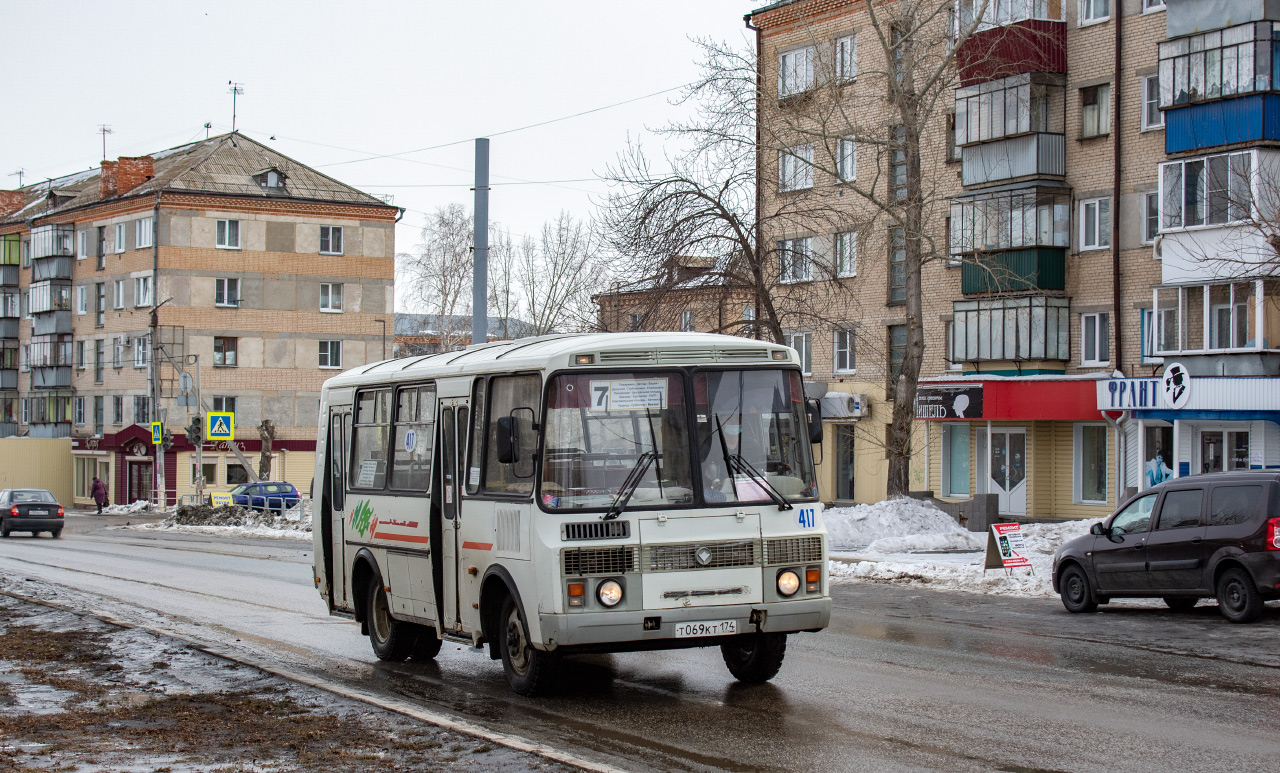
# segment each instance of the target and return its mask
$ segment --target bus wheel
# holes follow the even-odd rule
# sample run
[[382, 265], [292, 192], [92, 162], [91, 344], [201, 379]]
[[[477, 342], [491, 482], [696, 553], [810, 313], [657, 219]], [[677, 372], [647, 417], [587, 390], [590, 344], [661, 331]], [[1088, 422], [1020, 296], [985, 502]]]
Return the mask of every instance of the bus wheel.
[[387, 597], [380, 578], [375, 575], [368, 584], [369, 589], [366, 610], [370, 642], [377, 658], [387, 661], [404, 661], [410, 656], [417, 634], [413, 624], [396, 620], [390, 613]]
[[419, 624], [416, 628], [417, 635], [410, 656], [413, 661], [422, 662], [433, 660], [439, 653], [442, 647], [442, 641], [437, 634], [436, 628]]
[[735, 678], [743, 683], [758, 684], [768, 681], [778, 673], [784, 659], [787, 633], [755, 633], [737, 636], [731, 641], [721, 645], [722, 655], [727, 667]]
[[554, 681], [560, 657], [555, 653], [538, 650], [530, 644], [527, 627], [521, 616], [519, 608], [512, 596], [508, 595], [504, 600], [500, 618], [504, 626], [499, 634], [500, 651], [507, 680], [514, 692], [526, 696], [534, 696], [546, 693]]

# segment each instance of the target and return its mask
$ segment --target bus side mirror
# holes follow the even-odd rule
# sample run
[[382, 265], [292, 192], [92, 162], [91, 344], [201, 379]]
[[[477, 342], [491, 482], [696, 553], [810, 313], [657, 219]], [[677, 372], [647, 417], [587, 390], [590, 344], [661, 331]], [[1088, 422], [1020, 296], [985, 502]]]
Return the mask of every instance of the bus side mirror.
[[805, 404], [805, 409], [808, 427], [809, 440], [811, 444], [820, 444], [823, 440], [823, 428], [821, 415], [820, 404], [817, 399], [808, 399]]
[[497, 459], [500, 464], [513, 464], [519, 462], [519, 421], [515, 416], [497, 417]]

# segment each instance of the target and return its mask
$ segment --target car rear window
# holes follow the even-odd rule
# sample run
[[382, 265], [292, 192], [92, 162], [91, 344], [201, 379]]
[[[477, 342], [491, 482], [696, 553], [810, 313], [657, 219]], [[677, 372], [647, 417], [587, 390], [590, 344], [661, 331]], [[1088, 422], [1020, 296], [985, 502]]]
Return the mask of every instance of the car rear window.
[[1203, 491], [1199, 489], [1170, 491], [1166, 493], [1161, 509], [1157, 529], [1163, 530], [1196, 526], [1200, 524]]
[[1256, 511], [1259, 500], [1262, 494], [1262, 486], [1253, 485], [1249, 486], [1220, 486], [1214, 489], [1211, 498], [1211, 524], [1217, 526], [1235, 525], [1250, 522]]
[[14, 503], [25, 503], [29, 502], [50, 503], [56, 502], [51, 493], [44, 491], [19, 490], [13, 492], [11, 496]]

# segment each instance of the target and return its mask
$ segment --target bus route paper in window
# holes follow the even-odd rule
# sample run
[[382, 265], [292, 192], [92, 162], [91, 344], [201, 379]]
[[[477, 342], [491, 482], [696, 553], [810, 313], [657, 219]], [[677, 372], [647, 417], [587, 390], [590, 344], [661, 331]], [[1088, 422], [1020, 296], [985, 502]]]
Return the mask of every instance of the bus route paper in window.
[[591, 381], [590, 386], [591, 401], [590, 410], [613, 411], [657, 409], [665, 409], [668, 404], [668, 379], [635, 379]]
[[357, 486], [364, 487], [370, 487], [374, 486], [375, 481], [378, 469], [378, 464], [377, 460], [362, 460], [357, 479]]

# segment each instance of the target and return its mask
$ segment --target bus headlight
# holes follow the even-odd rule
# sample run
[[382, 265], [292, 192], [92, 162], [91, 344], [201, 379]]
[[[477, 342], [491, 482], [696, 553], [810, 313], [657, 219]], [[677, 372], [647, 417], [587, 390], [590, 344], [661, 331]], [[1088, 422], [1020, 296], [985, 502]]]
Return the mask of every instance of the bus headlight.
[[794, 595], [800, 587], [801, 583], [799, 576], [794, 570], [786, 570], [779, 573], [777, 577], [777, 589], [779, 594], [784, 597], [789, 597]]
[[599, 585], [597, 589], [597, 596], [600, 603], [607, 607], [614, 607], [622, 601], [623, 595], [623, 590], [621, 584], [614, 580], [607, 580]]

